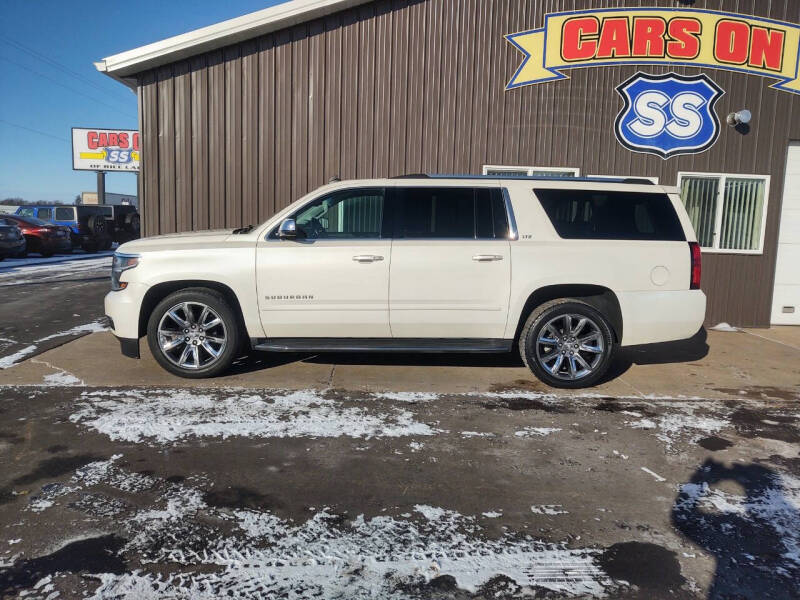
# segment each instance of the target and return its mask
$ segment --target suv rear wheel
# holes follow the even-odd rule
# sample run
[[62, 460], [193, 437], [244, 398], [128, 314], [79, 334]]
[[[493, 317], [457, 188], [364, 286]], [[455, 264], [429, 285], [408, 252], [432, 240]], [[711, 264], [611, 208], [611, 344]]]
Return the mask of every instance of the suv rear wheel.
[[519, 346], [521, 356], [526, 365], [540, 380], [553, 387], [564, 388], [577, 388], [588, 387], [598, 382], [609, 368], [615, 348], [613, 335], [607, 319], [597, 310], [581, 300], [568, 298], [548, 302], [534, 310], [527, 320], [520, 337]]
[[153, 355], [162, 367], [174, 374], [186, 378], [203, 378], [216, 376], [227, 370], [236, 357], [242, 338], [238, 321], [234, 312], [223, 296], [212, 290], [204, 288], [189, 288], [171, 294], [159, 303], [153, 311], [148, 322], [148, 344]]

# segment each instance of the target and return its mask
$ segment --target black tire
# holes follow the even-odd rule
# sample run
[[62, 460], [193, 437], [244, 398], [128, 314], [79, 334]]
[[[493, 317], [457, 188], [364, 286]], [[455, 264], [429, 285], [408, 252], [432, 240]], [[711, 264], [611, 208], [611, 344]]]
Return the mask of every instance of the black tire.
[[140, 230], [140, 215], [137, 213], [127, 213], [124, 218], [124, 225], [125, 230], [138, 235]]
[[[551, 387], [573, 389], [589, 387], [595, 384], [604, 376], [610, 365], [616, 346], [610, 325], [604, 315], [587, 303], [578, 299], [566, 298], [550, 301], [536, 308], [527, 319], [519, 340], [519, 349], [523, 361], [536, 377]], [[567, 319], [570, 315], [587, 319], [583, 327], [573, 335], [565, 334]], [[551, 345], [543, 342], [537, 352], [540, 333], [549, 325], [551, 334], [544, 339], [553, 339], [556, 343]], [[589, 352], [580, 349], [590, 345], [578, 343], [577, 338], [592, 336], [595, 344]], [[587, 369], [580, 364], [581, 360], [592, 368]], [[574, 364], [574, 376], [571, 371], [570, 363]], [[573, 329], [579, 325], [572, 320]], [[584, 371], [589, 371], [584, 375], [579, 375]]]
[[51, 251], [44, 251], [40, 253], [42, 257], [47, 258], [48, 258], [52, 257], [54, 253]]
[[90, 241], [83, 244], [82, 247], [83, 250], [88, 253], [96, 253], [98, 250], [98, 243], [95, 241]]
[[[148, 344], [151, 352], [159, 364], [167, 371], [180, 377], [194, 379], [215, 377], [226, 371], [238, 354], [245, 337], [242, 332], [242, 327], [235, 312], [223, 295], [209, 288], [188, 288], [169, 295], [156, 306], [149, 317], [147, 331]], [[171, 356], [163, 350], [159, 342], [159, 326], [168, 311], [184, 303], [189, 303], [195, 320], [199, 320], [198, 305], [205, 305], [218, 315], [224, 327], [225, 345], [220, 347], [222, 352], [213, 361], [196, 368], [186, 368], [172, 361], [179, 361], [183, 349], [190, 346], [182, 342]], [[201, 362], [204, 357], [210, 361], [211, 355], [200, 346], [198, 350]], [[223, 330], [218, 327], [207, 331], [218, 337]], [[177, 314], [186, 319], [186, 314], [181, 308]], [[176, 322], [170, 323], [177, 326]]]
[[113, 242], [111, 238], [106, 238], [101, 241], [100, 248], [104, 251], [105, 251], [109, 250], [112, 246]]
[[91, 215], [88, 220], [87, 224], [89, 229], [92, 233], [94, 237], [99, 238], [104, 236], [108, 228], [105, 216], [97, 214], [98, 215]]

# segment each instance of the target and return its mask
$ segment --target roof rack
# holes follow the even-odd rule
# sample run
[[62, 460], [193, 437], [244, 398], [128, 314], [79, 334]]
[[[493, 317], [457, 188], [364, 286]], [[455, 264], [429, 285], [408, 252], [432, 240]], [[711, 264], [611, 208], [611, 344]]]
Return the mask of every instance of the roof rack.
[[533, 176], [509, 174], [476, 175], [472, 174], [423, 174], [406, 174], [392, 177], [392, 179], [488, 179], [542, 181], [608, 183], [645, 185], [656, 185], [650, 180], [645, 178], [619, 177], [621, 178], [589, 177], [571, 177], [559, 176], [555, 177], [543, 176]]

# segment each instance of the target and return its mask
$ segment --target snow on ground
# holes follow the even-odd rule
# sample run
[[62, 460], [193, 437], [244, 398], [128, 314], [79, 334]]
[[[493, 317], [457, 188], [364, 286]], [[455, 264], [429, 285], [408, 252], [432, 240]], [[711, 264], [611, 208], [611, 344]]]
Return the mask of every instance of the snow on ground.
[[459, 588], [473, 593], [498, 576], [510, 577], [521, 586], [539, 586], [567, 596], [603, 596], [611, 581], [594, 562], [599, 550], [585, 548], [569, 549], [562, 545], [542, 542], [520, 532], [509, 532], [496, 539], [486, 538], [477, 518], [438, 507], [418, 505], [415, 514], [404, 517], [380, 516], [370, 518], [337, 514], [333, 508], [323, 508], [303, 523], [283, 519], [267, 510], [218, 508], [207, 505], [200, 490], [185, 483], [169, 483], [117, 467], [118, 455], [109, 460], [91, 464], [75, 473], [69, 485], [35, 501], [40, 504], [68, 501], [68, 494], [92, 498], [86, 488], [97, 485], [107, 489], [156, 488], [159, 495], [152, 508], [133, 509], [112, 518], [128, 541], [121, 552], [140, 561], [144, 567], [124, 574], [92, 574], [92, 578], [101, 582], [93, 597], [125, 599], [250, 597], [255, 598], [393, 598], [424, 597], [425, 583], [442, 576], [453, 576]]
[[30, 345], [8, 356], [0, 357], [0, 369], [5, 369], [12, 366], [37, 350], [37, 345]]
[[46, 282], [56, 282], [60, 279], [73, 278], [78, 275], [84, 275], [94, 271], [110, 272], [111, 262], [111, 253], [99, 258], [95, 257], [78, 260], [60, 260], [55, 262], [30, 266], [22, 265], [9, 267], [5, 266], [0, 267], [0, 287]]
[[522, 430], [516, 431], [514, 436], [523, 438], [530, 437], [543, 437], [562, 430], [561, 428], [535, 427], [527, 427]]
[[[727, 416], [730, 410], [715, 402], [705, 402], [701, 404], [680, 401], [680, 402], [658, 403], [664, 410], [663, 414], [624, 423], [634, 428], [654, 430], [657, 436], [666, 446], [671, 451], [678, 440], [693, 442], [718, 432], [731, 425]], [[708, 412], [712, 412], [713, 416], [699, 416], [694, 413], [699, 409]]]
[[[67, 330], [53, 334], [47, 336], [36, 340], [30, 345], [19, 350], [15, 353], [4, 357], [0, 357], [0, 369], [6, 369], [20, 362], [38, 350], [38, 345], [58, 338], [70, 336], [78, 336], [84, 334], [105, 331], [109, 328], [98, 320], [90, 323], [79, 325]], [[57, 385], [64, 384], [64, 381], [57, 378], [51, 381], [46, 376], [44, 384], [51, 385]], [[74, 384], [76, 381], [72, 381], [66, 385]]]
[[427, 424], [414, 420], [412, 413], [394, 407], [382, 412], [347, 405], [321, 392], [311, 390], [266, 393], [198, 392], [186, 390], [85, 391], [80, 397], [79, 410], [71, 415], [70, 421], [87, 426], [115, 440], [169, 444], [193, 438], [264, 437], [347, 437], [368, 439], [379, 437], [426, 436], [440, 432]]
[[26, 271], [32, 267], [45, 266], [52, 267], [56, 265], [63, 265], [66, 263], [74, 263], [84, 261], [98, 260], [113, 256], [113, 250], [94, 253], [84, 253], [76, 251], [72, 254], [64, 255], [55, 255], [51, 257], [33, 256], [29, 256], [25, 258], [9, 258], [0, 263], [0, 272], [6, 272], [14, 269], [18, 273], [24, 270]]

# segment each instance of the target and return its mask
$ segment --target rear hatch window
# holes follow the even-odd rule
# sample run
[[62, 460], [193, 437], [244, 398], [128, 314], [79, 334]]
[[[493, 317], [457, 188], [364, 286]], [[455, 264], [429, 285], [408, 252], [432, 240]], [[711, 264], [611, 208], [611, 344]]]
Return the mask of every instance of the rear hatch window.
[[685, 235], [672, 203], [667, 194], [615, 191], [548, 189], [534, 189], [535, 193], [559, 236], [565, 239], [685, 241]]

